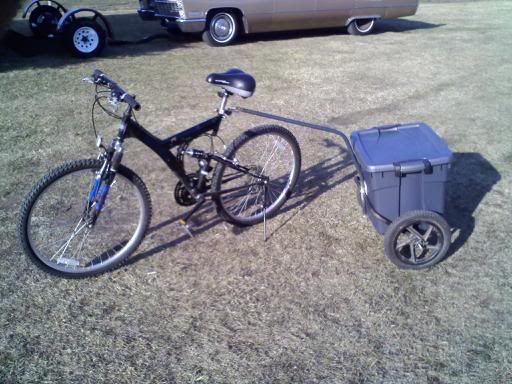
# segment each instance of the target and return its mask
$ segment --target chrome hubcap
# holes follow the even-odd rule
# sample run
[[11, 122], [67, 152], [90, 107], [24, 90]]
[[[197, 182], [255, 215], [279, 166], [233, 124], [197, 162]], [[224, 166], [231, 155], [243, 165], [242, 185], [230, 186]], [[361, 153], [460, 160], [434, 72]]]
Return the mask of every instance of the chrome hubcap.
[[235, 31], [235, 21], [231, 15], [225, 14], [219, 14], [214, 17], [211, 24], [211, 34], [215, 41], [222, 43], [228, 41], [234, 37]]

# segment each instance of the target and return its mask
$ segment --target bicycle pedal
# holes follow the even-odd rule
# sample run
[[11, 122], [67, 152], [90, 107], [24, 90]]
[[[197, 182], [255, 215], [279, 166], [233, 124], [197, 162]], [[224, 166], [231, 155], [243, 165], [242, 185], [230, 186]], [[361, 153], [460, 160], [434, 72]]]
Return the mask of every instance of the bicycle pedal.
[[193, 238], [194, 235], [193, 234], [191, 231], [189, 226], [185, 220], [181, 219], [179, 221], [178, 219], [178, 224], [186, 233], [190, 238]]

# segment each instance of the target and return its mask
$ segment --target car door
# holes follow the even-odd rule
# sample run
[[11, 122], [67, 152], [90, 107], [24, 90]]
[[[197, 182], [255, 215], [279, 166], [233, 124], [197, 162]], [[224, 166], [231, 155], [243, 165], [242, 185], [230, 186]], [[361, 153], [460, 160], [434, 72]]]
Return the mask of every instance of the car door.
[[387, 0], [356, 0], [356, 7], [357, 11], [353, 12], [355, 16], [376, 15], [384, 15], [387, 6], [395, 1]]
[[210, 0], [206, 3], [211, 7], [213, 3], [215, 6], [228, 8], [236, 5], [240, 10], [244, 16], [245, 27], [247, 33], [262, 32], [273, 30], [272, 19], [273, 21], [274, 5], [275, 0], [251, 0], [237, 1], [233, 2], [233, 0]]
[[356, 7], [356, 0], [317, 0], [317, 11], [318, 17], [322, 22], [325, 27], [340, 27], [345, 26], [346, 21], [351, 17], [353, 11]]
[[314, 28], [318, 22], [316, 18], [317, 4], [317, 0], [274, 0], [274, 12], [272, 22], [273, 30], [289, 30]]

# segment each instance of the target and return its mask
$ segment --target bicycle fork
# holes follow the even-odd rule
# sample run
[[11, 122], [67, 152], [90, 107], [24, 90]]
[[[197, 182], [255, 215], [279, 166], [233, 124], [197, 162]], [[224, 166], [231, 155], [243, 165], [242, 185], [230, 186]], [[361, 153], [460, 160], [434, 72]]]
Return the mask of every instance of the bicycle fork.
[[123, 148], [121, 142], [115, 139], [110, 151], [107, 150], [105, 154], [100, 155], [100, 158], [104, 157], [104, 162], [100, 170], [97, 172], [90, 191], [88, 197], [84, 215], [84, 219], [88, 221], [88, 226], [93, 227], [104, 206], [110, 189], [115, 182], [115, 177], [123, 155]]

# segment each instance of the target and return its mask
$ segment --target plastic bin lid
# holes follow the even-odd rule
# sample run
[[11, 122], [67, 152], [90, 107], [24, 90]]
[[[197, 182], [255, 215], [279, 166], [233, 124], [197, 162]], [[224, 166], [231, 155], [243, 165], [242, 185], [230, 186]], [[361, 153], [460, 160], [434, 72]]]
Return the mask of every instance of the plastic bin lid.
[[424, 123], [410, 123], [377, 127], [353, 132], [351, 136], [353, 147], [357, 160], [365, 171], [370, 172], [386, 172], [395, 170], [394, 163], [425, 159], [429, 161], [432, 166], [451, 163], [452, 153], [445, 142], [431, 127]]

